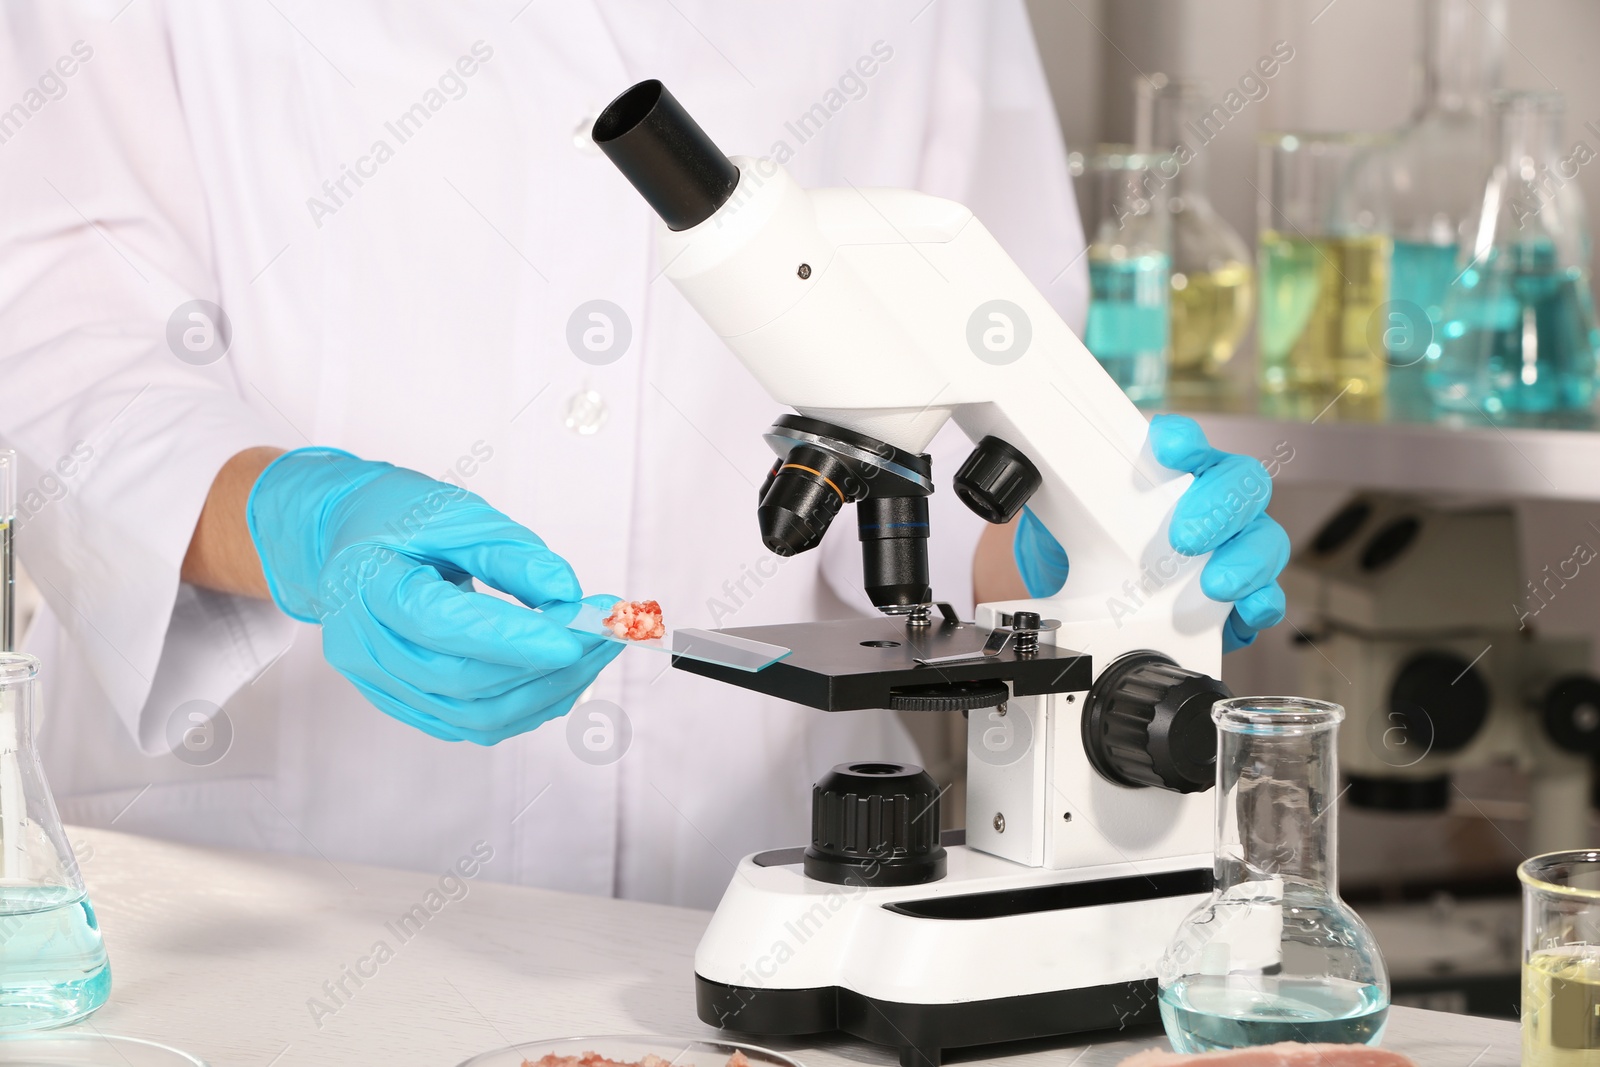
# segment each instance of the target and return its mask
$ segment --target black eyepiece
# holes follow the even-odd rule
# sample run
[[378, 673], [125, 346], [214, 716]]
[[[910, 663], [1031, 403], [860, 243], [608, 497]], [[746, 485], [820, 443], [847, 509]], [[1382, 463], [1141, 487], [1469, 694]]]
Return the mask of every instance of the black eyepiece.
[[659, 80], [650, 79], [632, 86], [608, 105], [596, 120], [591, 134], [594, 141], [673, 231], [688, 229], [710, 217], [731, 196], [739, 181], [739, 169], [725, 156]]

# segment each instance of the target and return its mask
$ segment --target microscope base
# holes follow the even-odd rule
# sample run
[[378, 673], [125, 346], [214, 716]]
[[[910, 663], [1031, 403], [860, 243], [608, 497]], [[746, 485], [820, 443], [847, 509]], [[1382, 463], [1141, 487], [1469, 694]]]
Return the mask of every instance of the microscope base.
[[747, 1035], [796, 1035], [839, 1031], [900, 1050], [902, 1067], [939, 1067], [945, 1049], [1143, 1025], [1157, 1019], [1155, 970], [1182, 918], [1211, 891], [1210, 856], [1180, 856], [1161, 861], [1061, 870], [1025, 867], [962, 845], [948, 845], [949, 875], [933, 883], [897, 887], [828, 884], [804, 876], [800, 848], [758, 854], [743, 859], [696, 952], [697, 1010], [702, 1022]]
[[745, 1034], [790, 1036], [841, 1031], [877, 1045], [898, 1048], [900, 1067], [941, 1067], [943, 1050], [1092, 1031], [1159, 1024], [1155, 978], [1077, 989], [1068, 989], [989, 1000], [948, 1004], [927, 1004], [883, 1001], [840, 987], [787, 990], [730, 986], [696, 975], [697, 1010], [701, 1021]]

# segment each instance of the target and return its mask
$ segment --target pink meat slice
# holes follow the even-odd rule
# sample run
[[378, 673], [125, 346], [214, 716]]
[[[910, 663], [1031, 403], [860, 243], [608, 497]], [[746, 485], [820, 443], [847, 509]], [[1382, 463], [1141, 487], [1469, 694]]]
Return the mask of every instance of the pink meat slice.
[[1180, 1067], [1191, 1064], [1207, 1067], [1417, 1067], [1413, 1060], [1398, 1053], [1357, 1044], [1306, 1044], [1289, 1042], [1237, 1050], [1194, 1054], [1182, 1054], [1158, 1050], [1141, 1052], [1123, 1060], [1118, 1067]]
[[[549, 1053], [537, 1060], [524, 1060], [523, 1067], [673, 1067], [672, 1062], [654, 1054], [646, 1054], [638, 1063], [613, 1060], [591, 1051], [575, 1056], [565, 1056]], [[724, 1067], [753, 1067], [741, 1050], [735, 1050]]]

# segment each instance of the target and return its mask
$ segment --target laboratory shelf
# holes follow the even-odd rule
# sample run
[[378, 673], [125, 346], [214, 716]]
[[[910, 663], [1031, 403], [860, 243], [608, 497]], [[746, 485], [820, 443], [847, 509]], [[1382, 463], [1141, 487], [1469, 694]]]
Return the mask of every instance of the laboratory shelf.
[[1309, 422], [1281, 420], [1253, 414], [1188, 412], [1201, 423], [1213, 443], [1224, 450], [1249, 454], [1267, 462], [1279, 485], [1313, 485], [1510, 498], [1600, 501], [1600, 431], [1491, 426], [1457, 426], [1397, 422], [1369, 423], [1320, 420]]

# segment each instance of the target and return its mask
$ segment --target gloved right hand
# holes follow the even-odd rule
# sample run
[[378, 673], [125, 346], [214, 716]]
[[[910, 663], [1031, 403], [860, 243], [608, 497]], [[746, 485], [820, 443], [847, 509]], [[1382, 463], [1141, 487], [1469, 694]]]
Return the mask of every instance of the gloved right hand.
[[[321, 624], [325, 658], [380, 710], [435, 737], [491, 744], [531, 729], [566, 712], [622, 646], [566, 630], [583, 594], [573, 569], [534, 534], [464, 489], [409, 470], [325, 448], [306, 448], [281, 455], [259, 476], [248, 499], [247, 520], [274, 602], [292, 618]], [[472, 590], [473, 577], [520, 600], [521, 606]], [[603, 606], [615, 598], [592, 598]]]

